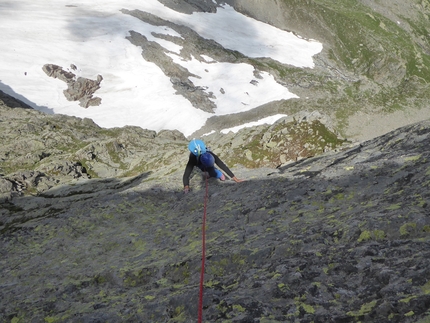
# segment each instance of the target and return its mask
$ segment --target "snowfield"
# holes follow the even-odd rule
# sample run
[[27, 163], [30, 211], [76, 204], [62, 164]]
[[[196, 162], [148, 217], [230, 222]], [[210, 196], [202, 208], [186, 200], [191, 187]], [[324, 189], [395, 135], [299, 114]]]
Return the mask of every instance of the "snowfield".
[[[257, 83], [252, 84], [254, 67], [247, 64], [233, 64], [214, 61], [211, 57], [203, 56], [207, 62], [201, 62], [196, 59], [185, 60], [179, 55], [181, 46], [154, 35], [161, 34], [182, 37], [168, 26], [153, 26], [129, 15], [121, 13], [121, 9], [146, 11], [163, 19], [191, 28], [202, 37], [214, 40], [226, 48], [238, 51], [249, 57], [270, 57], [282, 63], [305, 68], [313, 68], [313, 56], [322, 50], [322, 44], [316, 41], [309, 41], [240, 14], [228, 5], [217, 9], [217, 13], [196, 13], [189, 15], [180, 13], [166, 7], [156, 0], [132, 0], [127, 2], [116, 0], [93, 0], [88, 3], [55, 0], [34, 1], [28, 0], [0, 1], [0, 90], [18, 98], [40, 111], [91, 118], [100, 126], [109, 128], [133, 125], [152, 130], [177, 129], [187, 136], [201, 128], [212, 114], [193, 107], [189, 101], [175, 93], [169, 78], [154, 64], [144, 60], [141, 54], [142, 49], [128, 41], [129, 31], [133, 30], [160, 44], [174, 61], [199, 77], [189, 79], [196, 85], [216, 94], [212, 100], [217, 107], [214, 115], [226, 115], [250, 110], [272, 101], [298, 97], [276, 82], [271, 74], [263, 73]], [[94, 95], [102, 99], [101, 105], [84, 109], [76, 102], [67, 101], [62, 92], [68, 87], [64, 82], [49, 77], [41, 70], [44, 64], [55, 64], [67, 69], [73, 64], [77, 67], [76, 75], [95, 80], [99, 74], [103, 76], [101, 87]], [[260, 123], [273, 122], [284, 114], [262, 119]]]

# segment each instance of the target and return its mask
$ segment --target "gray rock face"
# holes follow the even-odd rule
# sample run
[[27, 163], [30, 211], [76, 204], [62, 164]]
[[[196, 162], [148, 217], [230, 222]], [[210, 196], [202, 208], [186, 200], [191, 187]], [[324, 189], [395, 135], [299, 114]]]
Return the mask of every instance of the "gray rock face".
[[0, 103], [4, 106], [6, 106], [10, 108], [15, 108], [30, 109], [32, 110], [33, 108], [27, 104], [26, 104], [20, 100], [19, 100], [12, 96], [7, 94], [2, 91], [0, 91]]
[[[428, 319], [430, 254], [429, 184], [429, 157], [430, 121], [423, 122], [402, 128], [370, 141], [274, 167], [246, 168], [238, 164], [232, 168], [237, 177], [247, 179], [241, 183], [209, 179], [207, 183], [197, 171], [192, 174], [190, 194], [184, 195], [181, 188], [182, 173], [187, 159], [186, 141], [180, 133], [172, 131], [154, 132], [131, 127], [109, 131], [98, 127], [88, 120], [62, 116], [46, 116], [36, 111], [2, 108], [0, 120], [14, 116], [15, 127], [5, 137], [34, 134], [27, 146], [18, 142], [21, 148], [40, 149], [39, 160], [28, 157], [31, 170], [24, 167], [11, 173], [8, 161], [12, 151], [25, 160], [25, 153], [15, 149], [2, 154], [0, 192], [8, 194], [12, 186], [13, 193], [0, 203], [0, 321], [119, 322], [184, 322], [197, 320], [201, 255], [201, 226], [207, 186], [206, 262], [204, 280], [203, 319], [209, 322], [423, 322]], [[74, 155], [98, 172], [126, 163], [142, 158], [138, 176], [98, 178], [90, 178], [80, 165], [67, 161]], [[268, 130], [256, 128], [264, 151], [291, 121], [297, 126], [323, 120], [322, 116], [314, 115], [295, 120], [285, 120]], [[67, 153], [61, 150], [59, 143], [67, 142], [69, 147], [78, 137], [79, 149]], [[225, 156], [230, 148], [213, 145], [222, 139], [211, 138], [214, 152]], [[247, 143], [247, 136], [229, 142], [236, 150]], [[44, 183], [51, 188], [28, 192], [30, 186], [38, 188]], [[56, 126], [59, 119], [63, 125], [61, 131]], [[76, 130], [67, 133], [67, 125]], [[48, 149], [52, 139], [56, 147]]]
[[160, 2], [166, 6], [176, 11], [184, 13], [191, 14], [194, 12], [215, 12], [218, 5], [217, 3], [211, 0], [184, 0], [180, 1], [172, 0], [161, 0]]
[[0, 178], [0, 202], [3, 203], [12, 196], [10, 195], [14, 188], [13, 186], [13, 182], [10, 180], [2, 178]]

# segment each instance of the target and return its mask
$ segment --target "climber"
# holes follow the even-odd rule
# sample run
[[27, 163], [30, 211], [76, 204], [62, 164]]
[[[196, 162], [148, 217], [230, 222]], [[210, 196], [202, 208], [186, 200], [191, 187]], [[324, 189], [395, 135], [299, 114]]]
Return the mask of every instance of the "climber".
[[221, 171], [214, 167], [215, 164], [231, 177], [236, 183], [243, 182], [243, 180], [237, 178], [218, 156], [216, 155], [207, 148], [202, 140], [194, 139], [189, 142], [188, 148], [191, 152], [183, 176], [184, 192], [187, 193], [190, 191], [189, 182], [189, 178], [194, 167], [195, 166], [199, 167], [203, 172], [207, 172], [210, 177], [217, 178], [224, 182], [225, 176]]

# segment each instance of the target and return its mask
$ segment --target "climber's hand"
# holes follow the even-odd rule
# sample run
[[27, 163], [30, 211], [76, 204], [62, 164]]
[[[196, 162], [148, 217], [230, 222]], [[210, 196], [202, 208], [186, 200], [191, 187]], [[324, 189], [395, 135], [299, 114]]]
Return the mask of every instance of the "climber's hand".
[[242, 182], [244, 182], [246, 180], [238, 179], [235, 175], [232, 179], [237, 183]]

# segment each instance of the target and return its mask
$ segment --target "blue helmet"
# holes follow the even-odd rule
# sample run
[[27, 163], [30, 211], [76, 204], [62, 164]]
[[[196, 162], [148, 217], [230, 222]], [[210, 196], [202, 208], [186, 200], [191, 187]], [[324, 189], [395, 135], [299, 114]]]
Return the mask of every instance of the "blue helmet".
[[200, 156], [200, 161], [202, 164], [204, 166], [210, 168], [208, 167], [213, 167], [215, 162], [214, 156], [211, 153], [207, 152]]
[[195, 156], [199, 156], [205, 153], [206, 151], [206, 147], [203, 141], [199, 139], [194, 139], [192, 140], [191, 140], [188, 146], [188, 148], [192, 154], [193, 153]]

